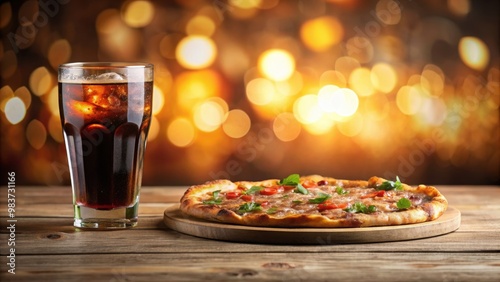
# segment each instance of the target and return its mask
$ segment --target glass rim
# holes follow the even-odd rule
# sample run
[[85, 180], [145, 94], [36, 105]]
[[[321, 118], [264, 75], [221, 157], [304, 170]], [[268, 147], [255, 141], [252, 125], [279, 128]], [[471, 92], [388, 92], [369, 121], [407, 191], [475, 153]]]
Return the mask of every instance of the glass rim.
[[70, 62], [72, 63], [67, 63], [59, 65], [59, 69], [74, 68], [91, 69], [114, 68], [121, 68], [125, 69], [130, 68], [152, 68], [155, 66], [151, 63], [139, 62]]

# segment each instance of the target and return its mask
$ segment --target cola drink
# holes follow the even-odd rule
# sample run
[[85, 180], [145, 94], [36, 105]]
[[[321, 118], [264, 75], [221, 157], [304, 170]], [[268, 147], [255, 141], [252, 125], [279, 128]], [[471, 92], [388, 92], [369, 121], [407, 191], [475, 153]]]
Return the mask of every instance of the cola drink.
[[129, 81], [115, 73], [106, 72], [84, 80], [59, 79], [59, 94], [60, 112], [71, 177], [75, 210], [75, 226], [80, 227], [101, 228], [126, 226], [134, 226], [137, 219], [137, 209], [142, 178], [143, 159], [147, 136], [151, 120], [153, 81]]

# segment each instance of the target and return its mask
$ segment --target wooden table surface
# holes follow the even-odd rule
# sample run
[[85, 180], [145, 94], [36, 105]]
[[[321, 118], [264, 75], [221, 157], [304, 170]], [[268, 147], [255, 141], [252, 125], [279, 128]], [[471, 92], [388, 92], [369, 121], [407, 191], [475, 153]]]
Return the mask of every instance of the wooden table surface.
[[[407, 241], [362, 244], [304, 245], [274, 245], [235, 243], [199, 238], [179, 233], [166, 227], [163, 222], [163, 212], [169, 203], [176, 203], [187, 187], [144, 187], [141, 192], [140, 219], [137, 228], [115, 231], [83, 231], [72, 227], [73, 217], [70, 187], [17, 187], [15, 191], [15, 231], [11, 232], [7, 209], [7, 187], [0, 188], [1, 198], [0, 281], [226, 281], [236, 280], [271, 281], [496, 281], [500, 281], [500, 187], [487, 186], [437, 186], [448, 199], [450, 205], [460, 210], [462, 223], [458, 231], [437, 237]], [[8, 256], [12, 256], [8, 243], [15, 240], [15, 274], [9, 273]]]

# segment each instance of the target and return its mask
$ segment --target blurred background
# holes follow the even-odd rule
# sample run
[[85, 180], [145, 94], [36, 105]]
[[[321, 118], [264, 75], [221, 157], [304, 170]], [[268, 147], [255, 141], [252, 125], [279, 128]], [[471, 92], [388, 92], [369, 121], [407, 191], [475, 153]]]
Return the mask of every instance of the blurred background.
[[145, 61], [155, 64], [154, 113], [145, 157], [143, 185], [187, 185], [218, 178], [249, 180], [284, 177], [291, 173], [309, 174], [316, 173], [338, 178], [365, 179], [375, 175], [393, 179], [397, 174], [403, 181], [413, 184], [500, 184], [499, 1], [447, 0], [434, 1], [388, 0], [369, 1], [353, 0], [250, 0], [128, 1], [26, 0], [0, 3], [1, 59], [0, 118], [2, 175], [14, 170], [17, 184], [52, 185], [70, 185], [57, 101], [57, 66], [62, 63], [80, 61]]

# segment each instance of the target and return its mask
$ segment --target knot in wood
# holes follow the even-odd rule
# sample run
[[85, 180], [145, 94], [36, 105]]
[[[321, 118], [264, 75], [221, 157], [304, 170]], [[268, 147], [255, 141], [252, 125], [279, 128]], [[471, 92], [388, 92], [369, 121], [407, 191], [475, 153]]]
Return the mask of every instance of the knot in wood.
[[227, 273], [229, 276], [242, 277], [254, 276], [258, 274], [258, 272], [254, 270], [250, 269], [240, 269], [236, 271], [232, 271]]
[[46, 236], [46, 238], [51, 239], [57, 239], [61, 238], [61, 235], [57, 234], [50, 234]]
[[288, 263], [278, 262], [269, 262], [271, 263], [266, 263], [261, 266], [265, 268], [276, 269], [292, 269], [297, 267]]

